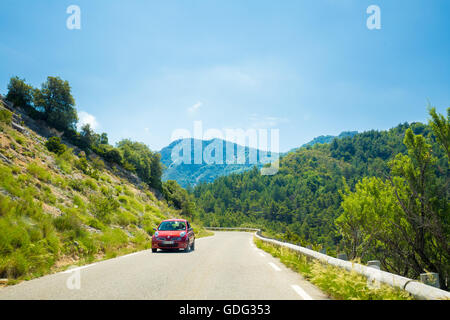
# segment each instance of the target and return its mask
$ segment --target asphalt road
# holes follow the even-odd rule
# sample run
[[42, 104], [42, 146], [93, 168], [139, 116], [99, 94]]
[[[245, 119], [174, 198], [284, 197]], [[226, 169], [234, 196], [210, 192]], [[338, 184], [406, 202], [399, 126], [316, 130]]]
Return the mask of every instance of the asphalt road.
[[178, 252], [159, 252], [144, 251], [47, 276], [0, 289], [0, 300], [9, 299], [42, 299], [46, 300], [63, 299], [85, 299], [89, 300], [106, 299], [215, 300], [275, 300], [284, 299], [288, 300], [327, 299], [327, 296], [296, 273], [288, 269], [276, 259], [254, 246], [252, 239], [254, 234], [241, 232], [216, 232], [214, 236], [196, 240], [196, 250], [190, 253]]

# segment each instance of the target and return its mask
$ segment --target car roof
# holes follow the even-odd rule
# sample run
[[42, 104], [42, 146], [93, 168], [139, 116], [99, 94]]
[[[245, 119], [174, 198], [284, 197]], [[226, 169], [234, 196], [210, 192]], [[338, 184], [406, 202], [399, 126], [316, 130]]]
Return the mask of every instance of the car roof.
[[180, 221], [185, 222], [188, 220], [184, 219], [169, 219], [165, 220], [162, 222], [167, 221]]

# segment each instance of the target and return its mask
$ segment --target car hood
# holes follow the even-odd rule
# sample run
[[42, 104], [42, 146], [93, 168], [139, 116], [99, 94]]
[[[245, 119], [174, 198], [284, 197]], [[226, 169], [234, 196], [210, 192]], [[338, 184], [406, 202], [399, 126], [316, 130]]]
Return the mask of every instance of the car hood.
[[184, 232], [182, 231], [158, 231], [158, 235], [161, 237], [169, 237], [167, 236], [174, 237], [179, 237], [181, 232]]

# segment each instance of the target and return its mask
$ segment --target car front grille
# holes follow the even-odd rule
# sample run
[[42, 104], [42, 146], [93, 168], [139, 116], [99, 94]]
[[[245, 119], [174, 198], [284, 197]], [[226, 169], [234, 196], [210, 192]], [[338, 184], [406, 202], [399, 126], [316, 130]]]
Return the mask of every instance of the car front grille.
[[159, 247], [171, 248], [175, 248], [179, 246], [175, 243], [173, 244], [167, 244], [161, 243], [160, 242]]

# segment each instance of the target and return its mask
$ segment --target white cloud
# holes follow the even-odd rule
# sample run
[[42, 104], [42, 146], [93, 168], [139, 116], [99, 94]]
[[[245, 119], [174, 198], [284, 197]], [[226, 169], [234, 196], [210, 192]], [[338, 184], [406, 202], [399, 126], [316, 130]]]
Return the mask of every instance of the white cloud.
[[78, 114], [79, 120], [77, 126], [79, 130], [86, 124], [89, 124], [92, 130], [93, 129], [94, 130], [98, 128], [99, 126], [99, 124], [94, 116], [84, 111], [80, 111], [82, 112], [78, 112]]
[[203, 104], [202, 102], [198, 102], [192, 106], [189, 109], [188, 107], [188, 112], [191, 113], [193, 113], [197, 111]]

